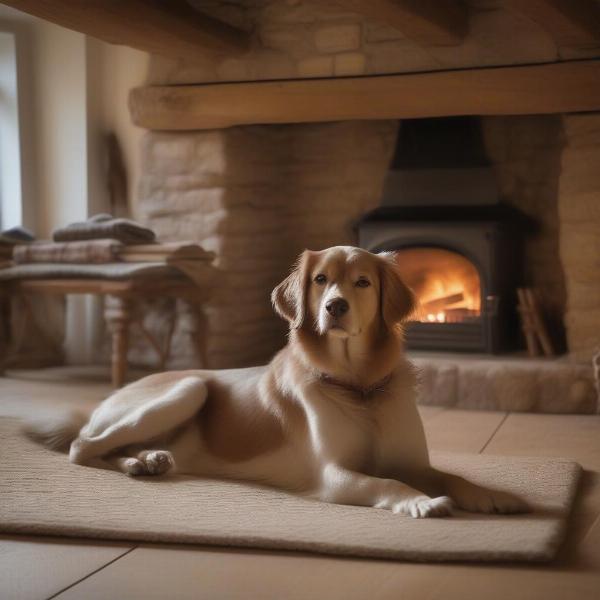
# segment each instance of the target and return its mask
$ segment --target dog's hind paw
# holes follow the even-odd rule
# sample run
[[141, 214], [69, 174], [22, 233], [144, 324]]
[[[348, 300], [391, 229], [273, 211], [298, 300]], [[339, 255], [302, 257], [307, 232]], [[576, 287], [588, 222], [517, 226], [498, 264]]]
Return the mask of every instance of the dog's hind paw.
[[147, 452], [143, 460], [147, 469], [148, 474], [153, 475], [162, 475], [169, 471], [174, 465], [173, 457], [169, 451], [159, 450]]
[[136, 458], [126, 458], [122, 464], [123, 472], [128, 475], [133, 477], [138, 476], [147, 475], [148, 471], [145, 464], [140, 460]]

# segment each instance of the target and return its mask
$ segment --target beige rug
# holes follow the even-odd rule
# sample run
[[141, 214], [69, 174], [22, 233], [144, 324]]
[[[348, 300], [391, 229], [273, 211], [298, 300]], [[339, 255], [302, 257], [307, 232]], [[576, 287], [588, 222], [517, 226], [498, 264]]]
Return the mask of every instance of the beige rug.
[[66, 455], [50, 452], [21, 437], [15, 420], [0, 420], [0, 532], [155, 542], [175, 542], [307, 551], [332, 554], [426, 561], [547, 561], [554, 557], [565, 534], [567, 516], [573, 501], [581, 469], [578, 464], [565, 460], [441, 454], [432, 457], [436, 466], [468, 476], [477, 482], [520, 493], [537, 506], [534, 514], [514, 516], [490, 516], [462, 513], [450, 518], [416, 520], [371, 508], [332, 505], [298, 498], [284, 493], [242, 484], [178, 477], [133, 479], [116, 472], [98, 470], [69, 464]]

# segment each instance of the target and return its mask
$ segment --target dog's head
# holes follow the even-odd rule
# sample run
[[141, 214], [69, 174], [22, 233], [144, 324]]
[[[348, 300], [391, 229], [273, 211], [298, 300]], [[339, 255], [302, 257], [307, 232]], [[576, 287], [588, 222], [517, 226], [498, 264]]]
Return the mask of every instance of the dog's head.
[[357, 336], [382, 326], [393, 332], [414, 310], [414, 295], [401, 279], [393, 253], [374, 254], [359, 248], [339, 246], [316, 252], [307, 250], [299, 258], [289, 276], [273, 290], [272, 299], [276, 311], [289, 322], [292, 329], [310, 329], [319, 336], [348, 337]]

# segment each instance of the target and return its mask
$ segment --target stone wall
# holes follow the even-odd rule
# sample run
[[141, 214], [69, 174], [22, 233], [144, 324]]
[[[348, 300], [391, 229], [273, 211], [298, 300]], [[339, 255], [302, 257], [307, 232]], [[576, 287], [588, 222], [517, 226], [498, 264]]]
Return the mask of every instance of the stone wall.
[[489, 156], [494, 165], [502, 201], [514, 206], [533, 219], [537, 225], [536, 229], [527, 235], [525, 242], [524, 271], [525, 284], [536, 289], [540, 296], [543, 313], [548, 323], [555, 347], [561, 352], [566, 351], [565, 340], [564, 317], [567, 301], [564, 272], [559, 251], [560, 224], [558, 205], [558, 193], [562, 151], [564, 146], [563, 121], [561, 115], [527, 115], [529, 116], [484, 117], [482, 121], [484, 136]]
[[[182, 133], [147, 133], [143, 142], [143, 167], [138, 212], [163, 240], [195, 240], [217, 253], [218, 276], [205, 310], [206, 329], [204, 337], [206, 365], [217, 368], [243, 366], [265, 362], [285, 341], [285, 324], [275, 316], [270, 304], [270, 291], [285, 276], [297, 255], [305, 248], [318, 250], [335, 244], [355, 244], [354, 225], [357, 219], [380, 202], [383, 180], [395, 142], [397, 121], [363, 121], [330, 124], [240, 127], [225, 130]], [[195, 363], [193, 357], [176, 344], [173, 362], [179, 366]]]
[[600, 114], [490, 117], [482, 119], [489, 154], [495, 164], [503, 199], [532, 216], [539, 225], [538, 231], [527, 239], [525, 262], [527, 283], [540, 290], [544, 312], [548, 319], [558, 347], [569, 352], [569, 358], [588, 364], [594, 352], [600, 351], [600, 168]]
[[[265, 362], [285, 341], [285, 324], [274, 315], [269, 298], [271, 290], [287, 273], [296, 255], [306, 247], [317, 249], [356, 241], [353, 225], [358, 217], [380, 203], [382, 183], [395, 142], [397, 122], [377, 121], [305, 125], [257, 126], [215, 131], [146, 134], [143, 142], [142, 177], [135, 214], [154, 228], [162, 240], [194, 239], [217, 253], [218, 274], [210, 301], [204, 306], [204, 334], [194, 342], [184, 319], [176, 332], [171, 367], [197, 366], [196, 346], [202, 344], [203, 365], [216, 368], [243, 366]], [[250, 33], [251, 49], [246, 55], [199, 59], [193, 63], [152, 57], [148, 84], [175, 84], [353, 76], [552, 61], [600, 55], [600, 47], [578, 48], [560, 47], [537, 23], [505, 7], [501, 0], [469, 0], [469, 33], [460, 45], [439, 47], [417, 44], [399, 31], [340, 8], [335, 3], [300, 0], [190, 0], [204, 11]], [[600, 207], [595, 195], [600, 193], [600, 115], [487, 117], [483, 120], [485, 139], [498, 176], [502, 199], [537, 219], [540, 228], [527, 239], [524, 259], [526, 282], [541, 291], [543, 306], [558, 348], [564, 347], [565, 330], [571, 357], [586, 364], [599, 344], [600, 322]], [[576, 378], [566, 378], [562, 388], [550, 377], [535, 377], [554, 400], [563, 394], [567, 400], [549, 410], [588, 410], [589, 398]], [[182, 317], [182, 307], [164, 301], [145, 321], [153, 331], [167, 330], [170, 317], [175, 313]], [[523, 410], [548, 410], [548, 394], [540, 392], [539, 399], [528, 393]], [[138, 362], [153, 362], [141, 345], [135, 345], [129, 356]], [[515, 397], [513, 389], [503, 396]]]
[[576, 58], [600, 55], [600, 47], [577, 48], [558, 46], [553, 37], [534, 21], [507, 6], [500, 0], [470, 0], [464, 3], [468, 6], [469, 31], [462, 43], [454, 45], [428, 45], [411, 40], [400, 31], [384, 24], [366, 19], [360, 14], [346, 10], [335, 3], [315, 0], [191, 0], [200, 10], [248, 32], [251, 39], [251, 50], [243, 56], [225, 56], [216, 60], [200, 59], [194, 63], [155, 58], [152, 64], [150, 79], [151, 83], [188, 83], [364, 75], [526, 63], [551, 62], [564, 58]]
[[[274, 315], [269, 302], [270, 291], [284, 276], [298, 253], [306, 247], [317, 249], [355, 241], [353, 225], [357, 218], [380, 202], [382, 183], [394, 144], [398, 123], [387, 121], [305, 125], [257, 126], [215, 131], [180, 133], [146, 133], [143, 146], [143, 172], [138, 214], [165, 240], [192, 239], [217, 252], [219, 276], [211, 302], [206, 306], [204, 339], [206, 364], [216, 367], [245, 365], [265, 361], [283, 343], [285, 327]], [[539, 228], [527, 238], [524, 258], [526, 283], [540, 290], [543, 310], [558, 349], [565, 350], [565, 321], [568, 329], [568, 349], [576, 360], [588, 361], [599, 340], [600, 319], [598, 278], [599, 268], [598, 202], [593, 194], [600, 193], [600, 180], [594, 160], [600, 157], [600, 115], [561, 116], [486, 117], [482, 122], [486, 144], [497, 173], [502, 199], [536, 219]], [[176, 331], [172, 366], [183, 367], [198, 363], [188, 331]], [[163, 303], [148, 325], [155, 331], [167, 329], [174, 305]], [[132, 360], [148, 362], [140, 345], [133, 345]], [[251, 346], [239, 343], [239, 336], [252, 341]]]
[[594, 353], [600, 352], [600, 113], [571, 115], [564, 116], [564, 126], [566, 145], [563, 153], [559, 192], [560, 238], [560, 255], [564, 267], [568, 299], [567, 303], [566, 324], [569, 351], [574, 359], [588, 362]]

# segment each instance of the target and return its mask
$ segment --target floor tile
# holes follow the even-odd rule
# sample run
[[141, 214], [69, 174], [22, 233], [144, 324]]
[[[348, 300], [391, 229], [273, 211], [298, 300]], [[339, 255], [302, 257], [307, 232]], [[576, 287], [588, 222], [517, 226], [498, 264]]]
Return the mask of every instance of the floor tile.
[[439, 413], [424, 421], [424, 425], [430, 450], [443, 451], [467, 452], [478, 453], [485, 446], [502, 422], [507, 413], [502, 412], [455, 410], [451, 409]]
[[164, 598], [226, 600], [259, 600], [322, 598], [329, 600], [397, 599], [460, 600], [480, 599], [491, 600], [596, 600], [600, 577], [597, 572], [565, 572], [552, 566], [418, 564], [231, 549], [144, 546], [137, 549], [60, 595], [60, 600], [123, 598], [131, 600], [156, 600]]
[[498, 454], [570, 458], [578, 462], [585, 468], [600, 471], [600, 415], [559, 415], [520, 413], [511, 413], [487, 447], [486, 452], [490, 454]]
[[3, 536], [0, 540], [0, 597], [4, 600], [36, 600], [48, 598], [119, 557], [134, 546], [130, 544], [72, 540], [57, 538], [35, 538], [23, 536]]

